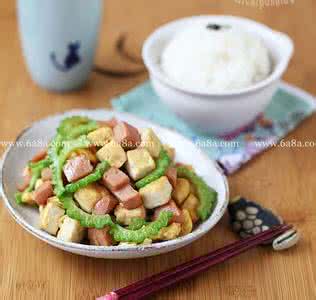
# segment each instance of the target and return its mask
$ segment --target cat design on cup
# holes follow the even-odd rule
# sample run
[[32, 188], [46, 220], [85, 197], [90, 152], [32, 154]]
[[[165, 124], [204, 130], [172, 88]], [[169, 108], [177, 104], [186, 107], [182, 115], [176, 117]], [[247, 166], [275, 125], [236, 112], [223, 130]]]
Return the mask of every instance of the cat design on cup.
[[68, 53], [63, 62], [64, 63], [60, 63], [57, 58], [55, 52], [52, 52], [50, 56], [52, 62], [56, 69], [62, 72], [66, 72], [70, 71], [73, 67], [80, 63], [81, 59], [79, 55], [80, 43], [79, 41], [75, 41], [77, 42], [72, 42], [68, 44]]

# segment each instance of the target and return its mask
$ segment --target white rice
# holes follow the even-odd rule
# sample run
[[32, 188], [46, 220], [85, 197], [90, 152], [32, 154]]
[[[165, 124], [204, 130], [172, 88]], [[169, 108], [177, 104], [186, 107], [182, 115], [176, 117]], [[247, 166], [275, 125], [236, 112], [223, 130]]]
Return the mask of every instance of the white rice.
[[272, 68], [268, 50], [259, 38], [251, 34], [236, 28], [224, 27], [219, 30], [208, 29], [205, 24], [196, 24], [179, 33], [169, 42], [163, 51], [161, 58], [161, 66], [166, 75], [179, 86], [197, 92], [208, 92], [213, 93], [228, 92], [248, 87], [259, 81], [265, 79], [269, 74]]

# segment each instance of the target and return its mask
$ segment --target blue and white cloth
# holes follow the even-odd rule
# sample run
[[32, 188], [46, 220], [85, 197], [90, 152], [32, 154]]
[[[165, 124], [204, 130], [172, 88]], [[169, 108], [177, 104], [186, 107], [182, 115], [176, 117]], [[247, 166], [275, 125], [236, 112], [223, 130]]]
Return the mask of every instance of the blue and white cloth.
[[180, 119], [162, 103], [152, 88], [149, 81], [139, 86], [113, 100], [112, 101], [113, 108], [118, 111], [128, 112], [166, 127], [177, 130], [177, 131], [190, 139], [213, 159], [217, 160], [227, 173], [230, 174], [234, 172], [255, 156], [268, 148], [276, 146], [300, 146], [294, 145], [295, 141], [284, 141], [283, 138], [292, 130], [297, 127], [300, 123], [314, 112], [316, 108], [316, 102], [314, 97], [301, 90], [284, 83], [281, 84], [279, 89], [274, 96], [272, 101], [263, 114], [256, 119], [253, 123], [239, 131], [224, 137], [214, 137], [201, 132], [193, 128], [184, 121]]

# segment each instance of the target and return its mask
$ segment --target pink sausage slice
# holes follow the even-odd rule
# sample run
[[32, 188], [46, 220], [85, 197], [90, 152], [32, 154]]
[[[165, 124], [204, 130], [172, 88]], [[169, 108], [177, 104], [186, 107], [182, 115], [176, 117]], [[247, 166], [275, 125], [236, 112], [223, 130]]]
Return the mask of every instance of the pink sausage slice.
[[80, 155], [68, 160], [63, 169], [65, 175], [68, 181], [69, 182], [73, 182], [86, 176], [92, 172], [93, 171], [93, 167], [90, 161], [84, 155]]
[[176, 203], [172, 200], [171, 199], [168, 203], [156, 209], [155, 210], [153, 217], [153, 218], [155, 221], [158, 217], [161, 211], [170, 211], [173, 213], [173, 217], [172, 218], [169, 222], [169, 224], [174, 222], [179, 223], [183, 223], [184, 221], [183, 214], [181, 210], [177, 207]]
[[46, 181], [38, 187], [34, 192], [34, 198], [35, 202], [39, 205], [44, 205], [47, 203], [47, 199], [53, 196], [54, 195], [53, 188], [51, 181]]
[[41, 177], [43, 181], [51, 180], [52, 178], [52, 170], [49, 168], [44, 168], [41, 173]]
[[31, 172], [29, 168], [27, 166], [23, 171], [22, 177], [23, 175], [23, 180], [21, 184], [18, 184], [17, 189], [21, 192], [22, 192], [29, 186], [31, 179], [32, 175], [31, 177]]
[[168, 169], [166, 173], [166, 175], [169, 181], [173, 188], [177, 187], [176, 186], [177, 180], [177, 169], [173, 167], [172, 167], [168, 168]]
[[113, 191], [113, 194], [117, 197], [124, 208], [129, 209], [134, 209], [142, 205], [142, 200], [140, 194], [129, 185], [126, 185], [126, 186], [119, 190], [115, 191]]
[[98, 121], [98, 125], [101, 127], [107, 126], [113, 129], [117, 124], [118, 123], [117, 119], [113, 117], [114, 118], [109, 119], [111, 120], [103, 121]]
[[118, 204], [119, 202], [115, 197], [109, 194], [100, 199], [95, 205], [93, 210], [92, 213], [98, 215], [102, 215], [111, 213]]
[[113, 240], [111, 235], [109, 232], [110, 228], [108, 227], [106, 227], [102, 229], [88, 228], [88, 238], [90, 242], [91, 245], [102, 246], [109, 246], [113, 244]]
[[47, 153], [47, 149], [44, 149], [40, 151], [36, 154], [35, 154], [31, 160], [33, 162], [37, 162], [44, 159], [46, 157]]
[[104, 184], [109, 190], [114, 191], [118, 190], [125, 186], [125, 185], [129, 184], [130, 180], [128, 176], [123, 172], [117, 168], [113, 167], [111, 167], [108, 171], [104, 173], [103, 178], [103, 182]]
[[137, 129], [134, 127], [125, 122], [118, 122], [118, 123], [114, 128], [113, 130], [114, 136], [115, 141], [119, 143], [124, 149], [133, 149], [137, 147], [140, 143], [141, 139], [140, 135]]

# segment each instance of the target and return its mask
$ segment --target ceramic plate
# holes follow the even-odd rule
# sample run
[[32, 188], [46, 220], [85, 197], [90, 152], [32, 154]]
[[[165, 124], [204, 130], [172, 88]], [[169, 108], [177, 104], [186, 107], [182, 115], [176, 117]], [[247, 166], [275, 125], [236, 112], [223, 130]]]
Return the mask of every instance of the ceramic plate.
[[[103, 110], [74, 110], [64, 114], [56, 115], [42, 120], [35, 123], [30, 127], [24, 130], [18, 137], [14, 146], [10, 146], [5, 153], [2, 163], [1, 177], [1, 188], [5, 205], [15, 221], [30, 233], [40, 239], [57, 248], [77, 254], [95, 257], [117, 259], [122, 259], [142, 257], [157, 255], [178, 249], [194, 241], [211, 230], [222, 217], [228, 204], [228, 187], [226, 179], [222, 172], [215, 162], [211, 160], [189, 140], [175, 132], [150, 123], [150, 122], [137, 118], [129, 114]], [[176, 148], [176, 161], [187, 163], [193, 165], [197, 173], [204, 178], [205, 181], [218, 192], [218, 199], [217, 204], [213, 213], [206, 221], [197, 226], [193, 232], [187, 235], [174, 240], [157, 243], [145, 246], [93, 246], [74, 243], [70, 243], [61, 241], [39, 229], [39, 216], [38, 209], [26, 206], [20, 206], [15, 203], [14, 197], [17, 183], [21, 181], [21, 171], [24, 167], [29, 159], [39, 150], [38, 146], [42, 143], [48, 142], [53, 136], [60, 121], [64, 118], [73, 115], [83, 115], [98, 120], [106, 120], [114, 117], [126, 121], [139, 128], [152, 127], [163, 143], [167, 143]], [[35, 142], [35, 145], [29, 142]]]

